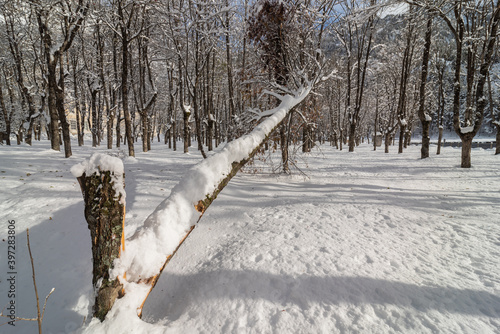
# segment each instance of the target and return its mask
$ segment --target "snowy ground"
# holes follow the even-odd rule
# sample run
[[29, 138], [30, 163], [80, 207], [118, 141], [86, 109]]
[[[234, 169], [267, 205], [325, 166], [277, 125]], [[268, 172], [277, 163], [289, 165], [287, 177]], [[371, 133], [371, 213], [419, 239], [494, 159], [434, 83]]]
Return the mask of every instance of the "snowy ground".
[[[154, 325], [143, 328], [169, 333], [500, 333], [500, 160], [491, 150], [473, 149], [473, 169], [459, 169], [460, 150], [446, 147], [441, 155], [419, 160], [419, 147], [412, 146], [400, 156], [394, 147], [389, 155], [363, 144], [355, 153], [340, 152], [326, 145], [298, 160], [307, 177], [297, 175], [290, 177], [271, 175], [266, 168], [237, 175], [217, 199], [166, 269], [144, 308], [144, 320]], [[37, 285], [41, 300], [53, 287], [57, 288], [48, 300], [43, 326], [44, 333], [68, 333], [80, 328], [89, 314], [92, 297], [90, 236], [83, 215], [83, 204], [78, 184], [69, 171], [70, 167], [100, 149], [74, 147], [74, 157], [64, 160], [61, 153], [50, 151], [47, 141], [30, 146], [0, 147], [0, 236], [7, 241], [0, 241], [0, 307], [10, 303], [7, 261], [8, 222], [15, 219], [16, 241], [16, 315], [22, 317], [36, 316], [36, 304], [26, 243], [26, 228], [30, 227], [30, 236], [36, 271]], [[147, 216], [167, 195], [185, 170], [201, 159], [197, 152], [186, 155], [155, 144], [151, 153], [137, 153], [137, 158], [125, 158], [127, 205], [127, 236], [131, 235]], [[17, 322], [15, 327], [2, 325], [0, 333], [35, 333], [36, 322]], [[124, 328], [123, 333], [140, 333], [140, 328]], [[113, 150], [114, 154], [123, 157], [124, 153]]]

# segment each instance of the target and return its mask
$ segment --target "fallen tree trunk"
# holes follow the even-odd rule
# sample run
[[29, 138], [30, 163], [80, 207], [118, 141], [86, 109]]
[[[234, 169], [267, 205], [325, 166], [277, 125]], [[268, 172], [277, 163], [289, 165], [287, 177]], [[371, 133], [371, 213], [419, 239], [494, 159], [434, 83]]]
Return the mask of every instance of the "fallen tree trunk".
[[[127, 250], [115, 261], [110, 277], [119, 278], [124, 287], [124, 297], [117, 299], [103, 324], [95, 320], [85, 329], [84, 333], [108, 332], [119, 329], [126, 322], [132, 324], [140, 320], [143, 306], [149, 294], [157, 282], [163, 270], [173, 256], [193, 229], [203, 214], [221, 191], [236, 174], [258, 151], [260, 147], [288, 114], [290, 110], [300, 103], [309, 94], [311, 87], [299, 91], [295, 96], [288, 95], [284, 96], [274, 95], [282, 101], [277, 108], [261, 113], [266, 119], [259, 124], [252, 132], [229, 143], [219, 152], [209, 157], [191, 169], [172, 190], [170, 196], [160, 204], [146, 220], [143, 226], [131, 237], [127, 241]], [[127, 280], [123, 279], [126, 273]]]

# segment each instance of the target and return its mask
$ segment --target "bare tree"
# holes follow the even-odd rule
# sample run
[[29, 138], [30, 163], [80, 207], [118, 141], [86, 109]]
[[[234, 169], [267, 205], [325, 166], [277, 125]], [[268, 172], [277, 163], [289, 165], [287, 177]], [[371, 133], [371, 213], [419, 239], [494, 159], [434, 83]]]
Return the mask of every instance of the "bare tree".
[[[35, 13], [38, 25], [40, 36], [43, 44], [44, 56], [46, 62], [48, 90], [48, 106], [51, 123], [51, 147], [55, 150], [60, 150], [59, 133], [59, 122], [61, 122], [63, 134], [63, 140], [66, 158], [72, 156], [69, 126], [66, 117], [64, 105], [64, 74], [62, 64], [62, 59], [63, 55], [70, 47], [87, 14], [88, 8], [88, 1], [80, 0], [73, 4], [68, 2], [47, 2], [34, 0], [31, 5]], [[57, 34], [53, 32], [54, 24], [52, 21], [55, 15], [63, 24], [61, 31]], [[59, 72], [56, 70], [59, 66]]]
[[[456, 0], [451, 3], [446, 3], [441, 7], [434, 8], [447, 25], [454, 38], [456, 47], [456, 55], [454, 75], [453, 108], [453, 123], [455, 131], [459, 136], [462, 142], [461, 168], [471, 168], [471, 155], [472, 141], [481, 127], [487, 102], [484, 92], [486, 82], [493, 58], [500, 18], [500, 2], [489, 1], [473, 2], [469, 1], [465, 2]], [[462, 104], [462, 66], [466, 67], [465, 98], [465, 108], [461, 108]], [[448, 17], [446, 9], [448, 9], [453, 13], [453, 17]]]
[[[347, 0], [340, 3], [341, 9], [338, 11], [337, 18], [342, 24], [334, 26], [334, 30], [345, 51], [346, 95], [346, 99], [345, 107], [348, 118], [349, 126], [349, 151], [353, 153], [356, 143], [355, 139], [357, 128], [361, 118], [361, 115], [366, 76], [368, 68], [368, 64], [373, 45], [372, 46], [377, 9], [375, 8], [376, 0], [364, 1], [359, 1]], [[359, 7], [368, 7], [368, 9], [361, 11]]]

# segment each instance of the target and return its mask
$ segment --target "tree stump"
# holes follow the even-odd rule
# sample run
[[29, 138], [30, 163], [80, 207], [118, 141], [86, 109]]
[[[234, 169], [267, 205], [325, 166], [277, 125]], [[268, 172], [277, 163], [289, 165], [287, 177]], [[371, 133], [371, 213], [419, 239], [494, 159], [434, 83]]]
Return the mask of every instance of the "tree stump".
[[111, 280], [110, 273], [115, 259], [119, 257], [124, 248], [124, 235], [125, 201], [123, 164], [120, 159], [101, 154], [95, 154], [91, 159], [73, 167], [72, 172], [76, 176], [82, 191], [85, 207], [84, 212], [92, 240], [93, 274], [92, 282], [97, 292], [94, 307], [93, 315], [103, 321], [116, 299], [122, 295], [123, 286], [117, 278]]

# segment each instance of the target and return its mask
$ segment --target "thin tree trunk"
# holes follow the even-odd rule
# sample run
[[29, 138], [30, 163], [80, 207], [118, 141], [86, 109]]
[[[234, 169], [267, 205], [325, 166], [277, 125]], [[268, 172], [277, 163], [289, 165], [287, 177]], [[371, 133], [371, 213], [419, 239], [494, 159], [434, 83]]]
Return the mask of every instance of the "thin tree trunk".
[[398, 147], [398, 153], [403, 153], [404, 144], [405, 136], [407, 126], [406, 124], [404, 125], [400, 125], [400, 129]]
[[[430, 125], [431, 121], [430, 117], [425, 111], [425, 105], [426, 85], [427, 79], [429, 58], [432, 38], [432, 24], [433, 18], [431, 14], [428, 14], [427, 23], [424, 46], [422, 62], [422, 67], [420, 87], [419, 94], [419, 104], [418, 115], [422, 125], [422, 136], [421, 159], [429, 158], [430, 134]], [[443, 131], [440, 131], [441, 136]]]
[[[110, 103], [108, 93], [107, 83], [104, 72], [104, 45], [100, 31], [100, 21], [96, 26], [97, 39], [99, 59], [99, 75], [101, 83], [101, 92], [103, 93], [104, 103], [105, 108], [107, 116], [106, 115], [107, 141], [107, 148], [112, 150], [112, 134], [114, 113], [114, 106], [110, 108]], [[100, 108], [99, 136], [101, 140], [102, 126], [102, 108]], [[113, 60], [116, 61], [116, 59]]]
[[197, 100], [198, 100], [197, 88], [195, 87], [193, 91], [194, 91], [193, 102], [194, 106], [193, 107], [194, 111], [195, 125], [195, 133], [197, 141], [198, 149], [201, 153], [204, 159], [205, 158], [206, 160], [207, 156], [203, 147], [203, 141], [201, 133], [201, 121], [199, 115], [198, 104]]
[[441, 125], [438, 130], [438, 142], [436, 155], [440, 155], [441, 151], [443, 136], [443, 129]]
[[497, 130], [496, 137], [496, 146], [495, 155], [496, 155], [500, 154], [500, 124], [497, 124], [496, 127], [496, 132]]
[[121, 110], [117, 105], [118, 111], [117, 109], [116, 133], [116, 147], [119, 148], [121, 144], [121, 119]]
[[70, 128], [68, 120], [67, 122], [66, 111], [64, 105], [64, 88], [65, 90], [64, 79], [63, 54], [59, 58], [59, 78], [58, 83], [56, 87], [56, 103], [60, 122], [62, 130], [63, 142], [64, 149], [65, 153], [65, 157], [68, 158], [72, 155], [71, 145]]
[[437, 150], [436, 154], [438, 155], [441, 153], [441, 149], [443, 136], [443, 132], [444, 126], [443, 127], [444, 109], [445, 106], [443, 80], [444, 72], [444, 68], [441, 70], [443, 71], [438, 74], [439, 85], [438, 92], [438, 118], [437, 122], [438, 126], [438, 139]]
[[287, 122], [283, 122], [280, 127], [280, 139], [282, 156], [283, 172], [287, 174], [289, 174], [290, 173], [288, 157], [288, 151], [287, 130], [287, 125], [286, 127]]
[[[118, 14], [121, 21], [121, 26], [122, 58], [121, 85], [122, 101], [122, 105], [125, 121], [125, 135], [127, 140], [128, 150], [129, 156], [135, 156], [134, 141], [132, 131], [133, 131], [132, 126], [133, 127], [131, 115], [129, 110], [128, 99], [128, 80], [129, 68], [128, 70], [129, 62], [129, 40], [128, 31], [130, 23], [130, 19], [126, 24], [121, 1], [118, 1]], [[135, 7], [132, 7], [132, 12]]]
[[59, 121], [59, 116], [55, 97], [56, 93], [55, 91], [57, 84], [55, 80], [56, 76], [55, 72], [56, 70], [54, 62], [50, 62], [47, 67], [48, 77], [48, 106], [50, 121], [50, 129], [51, 147], [53, 150], [60, 151], [60, 146]]
[[491, 77], [489, 73], [488, 74], [487, 80], [488, 88], [488, 99], [489, 103], [490, 115], [492, 122], [496, 129], [496, 146], [495, 155], [500, 154], [500, 118], [495, 115], [494, 108], [493, 96], [492, 92]]
[[77, 60], [76, 55], [71, 61], [73, 73], [73, 95], [75, 102], [75, 108], [77, 128], [77, 133], [78, 143], [79, 147], [84, 145], [84, 140], [82, 131], [81, 120], [81, 113], [80, 98], [78, 93], [77, 72]]
[[[235, 114], [234, 99], [233, 75], [232, 72], [232, 62], [230, 46], [230, 30], [229, 11], [226, 11], [225, 16], [225, 24], [226, 32], [225, 36], [226, 48], [226, 54], [228, 83], [228, 87], [229, 101], [228, 99], [229, 107], [229, 119], [228, 117], [229, 125], [228, 138], [228, 142], [232, 140], [234, 135], [231, 130], [232, 128], [232, 119]], [[226, 7], [230, 7], [229, 6], [228, 0], [225, 0]]]
[[374, 151], [376, 151], [378, 138], [378, 126], [379, 108], [379, 104], [378, 93], [377, 91], [376, 99], [375, 118], [374, 126], [374, 130], [373, 143]]
[[[120, 147], [121, 136], [120, 129], [120, 116], [121, 118], [119, 103], [118, 105], [119, 92], [114, 86], [110, 84], [110, 89], [111, 103], [112, 107], [109, 113], [108, 128], [108, 143], [113, 141], [113, 127], [114, 121], [116, 118], [116, 147]], [[115, 84], [119, 83], [118, 66], [118, 52], [117, 48], [118, 38], [118, 34], [114, 32], [112, 41], [113, 55], [113, 75]]]
[[[96, 147], [97, 145], [97, 122], [98, 124], [97, 115], [97, 95], [98, 91], [96, 90], [91, 90], [91, 111], [92, 123], [91, 127], [92, 139], [92, 147]], [[92, 86], [89, 88], [93, 89], [93, 85], [89, 85]]]
[[190, 112], [184, 111], [186, 112], [183, 112], [184, 117], [183, 120], [184, 121], [183, 128], [184, 126], [183, 133], [184, 149], [184, 153], [189, 153], [190, 139], [189, 122]]
[[7, 145], [11, 145], [10, 138], [11, 127], [10, 118], [7, 111], [4, 100], [3, 91], [1, 80], [0, 81], [0, 106], [2, 110], [3, 115], [6, 126], [6, 136], [5, 140]]
[[176, 121], [173, 121], [172, 124], [172, 142], [173, 150], [176, 151], [177, 149], [177, 144], [176, 146], [177, 138], [177, 134]]

